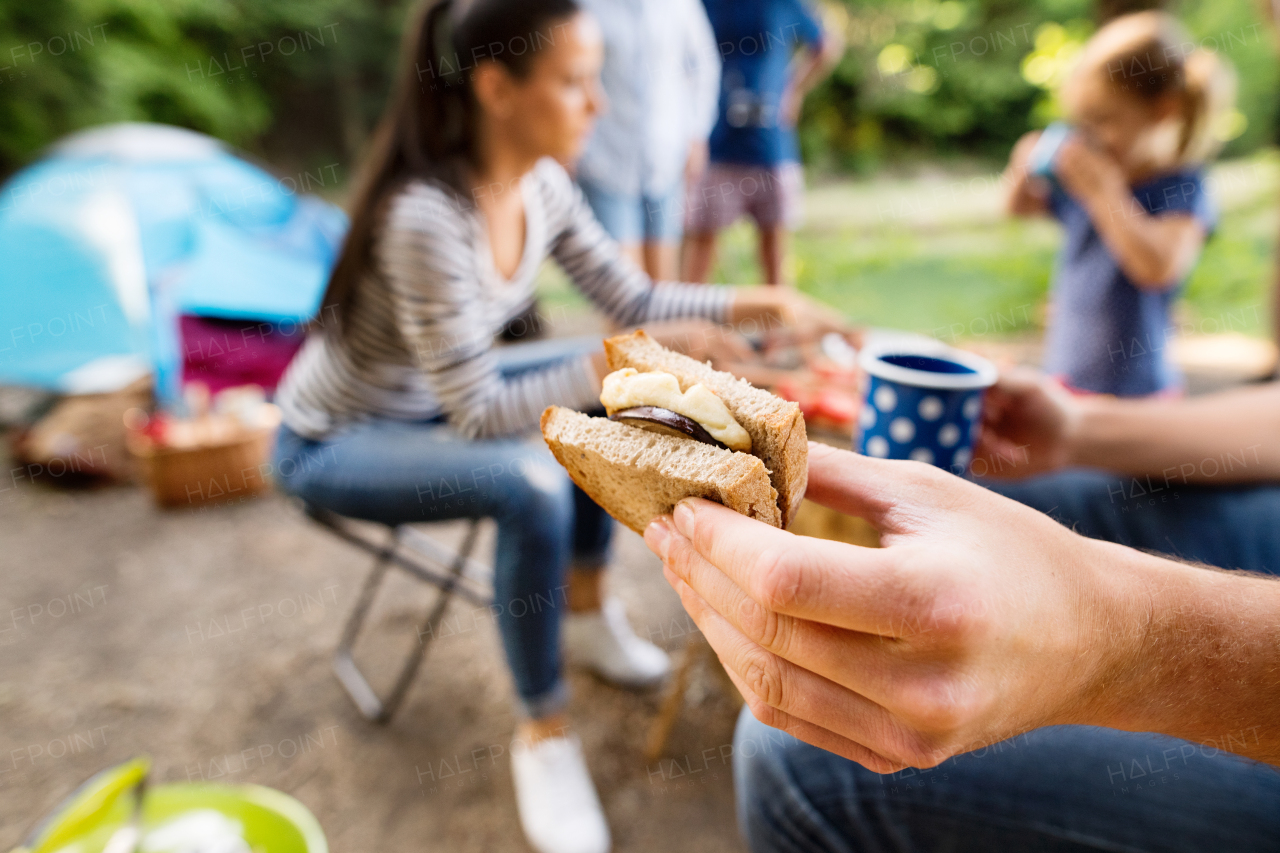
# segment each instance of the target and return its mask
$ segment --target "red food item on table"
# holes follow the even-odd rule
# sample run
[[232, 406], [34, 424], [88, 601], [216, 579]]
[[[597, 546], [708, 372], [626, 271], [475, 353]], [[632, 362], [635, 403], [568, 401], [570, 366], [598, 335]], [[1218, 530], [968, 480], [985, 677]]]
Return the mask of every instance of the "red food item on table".
[[813, 390], [805, 387], [800, 382], [789, 380], [783, 380], [773, 389], [776, 395], [786, 400], [797, 403], [800, 407], [803, 417], [810, 418], [815, 412], [815, 394]]
[[850, 393], [835, 389], [828, 389], [819, 393], [814, 404], [814, 415], [842, 425], [851, 425], [858, 415], [859, 403]]

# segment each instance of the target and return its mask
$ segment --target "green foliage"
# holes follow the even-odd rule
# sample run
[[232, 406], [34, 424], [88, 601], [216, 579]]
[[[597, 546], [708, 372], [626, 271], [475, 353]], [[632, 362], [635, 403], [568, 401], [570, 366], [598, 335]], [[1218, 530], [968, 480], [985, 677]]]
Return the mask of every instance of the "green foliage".
[[274, 0], [264, 3], [229, 0], [0, 0], [0, 175], [12, 171], [53, 140], [76, 129], [103, 122], [129, 120], [161, 121], [199, 130], [253, 150], [270, 149], [273, 135], [303, 140], [303, 149], [287, 160], [308, 161], [351, 148], [379, 110], [386, 91], [407, 3], [403, 0], [352, 3], [341, 0]]
[[1023, 3], [914, 0], [884, 3], [871, 0], [848, 0], [845, 32], [849, 49], [832, 77], [811, 96], [806, 106], [802, 140], [808, 162], [860, 170], [874, 169], [891, 151], [903, 153], [969, 151], [996, 157], [1024, 131], [1040, 90], [1022, 78], [1019, 61], [1031, 50], [1035, 29], [1046, 21], [1089, 14], [1087, 0], [1064, 3], [1028, 2]]
[[[85, 126], [119, 120], [163, 121], [210, 133], [286, 166], [353, 161], [385, 100], [410, 0], [0, 0], [0, 176], [16, 169], [56, 138]], [[832, 76], [807, 98], [800, 131], [806, 162], [826, 170], [867, 172], [904, 158], [966, 155], [1000, 161], [1020, 134], [1049, 120], [1055, 108], [1048, 88], [1092, 28], [1094, 2], [1084, 0], [823, 0], [834, 25], [844, 31], [850, 48]], [[1274, 140], [1278, 73], [1270, 25], [1260, 22], [1254, 0], [1182, 0], [1175, 9], [1203, 45], [1217, 48], [1240, 70], [1240, 105], [1248, 124], [1227, 153], [1242, 154]]]
[[1202, 47], [1215, 51], [1235, 68], [1239, 83], [1237, 106], [1248, 122], [1242, 134], [1228, 145], [1224, 153], [1228, 156], [1243, 154], [1274, 143], [1276, 138], [1277, 99], [1280, 95], [1275, 38], [1271, 26], [1257, 15], [1259, 4], [1240, 0], [1204, 0], [1204, 2], [1185, 3], [1179, 15]]
[[[844, 30], [850, 47], [834, 74], [807, 100], [800, 134], [807, 163], [825, 168], [869, 172], [886, 162], [916, 156], [965, 154], [1001, 159], [1020, 135], [1051, 120], [1056, 109], [1050, 88], [1061, 80], [1071, 57], [1093, 30], [1094, 4], [1088, 0], [892, 0], [843, 0], [830, 17]], [[1190, 0], [1171, 5], [1201, 45], [1218, 51], [1240, 71], [1240, 108], [1249, 123], [1243, 134], [1232, 142], [1227, 154], [1245, 153], [1274, 141], [1277, 88], [1274, 43], [1269, 25], [1261, 21], [1253, 0]]]

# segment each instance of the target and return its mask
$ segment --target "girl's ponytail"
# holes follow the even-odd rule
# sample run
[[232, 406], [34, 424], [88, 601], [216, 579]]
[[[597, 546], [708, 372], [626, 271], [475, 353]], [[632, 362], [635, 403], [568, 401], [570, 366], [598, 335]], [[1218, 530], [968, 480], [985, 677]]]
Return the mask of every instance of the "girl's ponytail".
[[1210, 160], [1220, 149], [1224, 141], [1222, 124], [1232, 110], [1236, 93], [1236, 77], [1231, 67], [1212, 52], [1199, 48], [1184, 59], [1184, 81], [1182, 93], [1182, 107], [1183, 125], [1179, 149], [1180, 164], [1199, 164]]
[[1087, 44], [1074, 75], [1095, 75], [1103, 81], [1108, 91], [1150, 104], [1173, 95], [1178, 101], [1178, 126], [1169, 140], [1169, 153], [1174, 159], [1173, 166], [1190, 166], [1202, 164], [1214, 156], [1223, 144], [1222, 121], [1231, 109], [1235, 99], [1235, 76], [1228, 63], [1217, 54], [1196, 46], [1190, 36], [1173, 17], [1164, 12], [1145, 11], [1117, 17], [1101, 28]]

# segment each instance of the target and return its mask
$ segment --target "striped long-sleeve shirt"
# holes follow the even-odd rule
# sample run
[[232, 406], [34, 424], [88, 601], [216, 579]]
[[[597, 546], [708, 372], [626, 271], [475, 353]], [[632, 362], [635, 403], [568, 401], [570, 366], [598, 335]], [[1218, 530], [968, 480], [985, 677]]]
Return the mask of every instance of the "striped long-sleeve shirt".
[[290, 365], [277, 395], [287, 426], [300, 435], [318, 439], [350, 421], [371, 416], [413, 421], [445, 416], [459, 434], [475, 439], [515, 434], [534, 428], [542, 411], [552, 403], [580, 409], [597, 406], [598, 383], [590, 356], [580, 356], [511, 378], [502, 376], [493, 350], [496, 334], [532, 305], [536, 273], [546, 256], [554, 257], [578, 288], [615, 322], [628, 325], [679, 317], [700, 317], [724, 322], [732, 293], [726, 288], [654, 282], [622, 257], [561, 165], [544, 160], [521, 182], [526, 218], [524, 254], [513, 277], [504, 280], [494, 266], [482, 213], [459, 204], [445, 188], [426, 181], [411, 182], [392, 199], [373, 243], [371, 268], [360, 281], [342, 331], [325, 316]]

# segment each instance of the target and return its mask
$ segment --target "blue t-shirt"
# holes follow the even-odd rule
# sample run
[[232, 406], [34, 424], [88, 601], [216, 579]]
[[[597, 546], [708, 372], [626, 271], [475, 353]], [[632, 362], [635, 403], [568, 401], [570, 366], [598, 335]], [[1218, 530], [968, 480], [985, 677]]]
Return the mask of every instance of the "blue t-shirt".
[[795, 129], [779, 122], [779, 106], [788, 83], [792, 56], [799, 45], [816, 46], [822, 42], [821, 24], [802, 0], [704, 0], [723, 61], [718, 120], [708, 143], [711, 161], [770, 167], [799, 160]]
[[[1166, 337], [1170, 324], [1170, 308], [1184, 282], [1160, 292], [1140, 289], [1129, 280], [1105, 245], [1083, 207], [1055, 184], [1050, 200], [1050, 211], [1065, 227], [1065, 243], [1059, 258], [1052, 290], [1052, 309], [1045, 347], [1045, 369], [1076, 389], [1125, 397], [1145, 396], [1181, 387], [1181, 375], [1166, 357]], [[1114, 211], [1117, 216], [1141, 209], [1155, 216], [1182, 213], [1193, 215], [1209, 233], [1216, 223], [1216, 211], [1205, 189], [1202, 170], [1189, 170], [1159, 176], [1133, 188], [1134, 206], [1130, 211]]]

